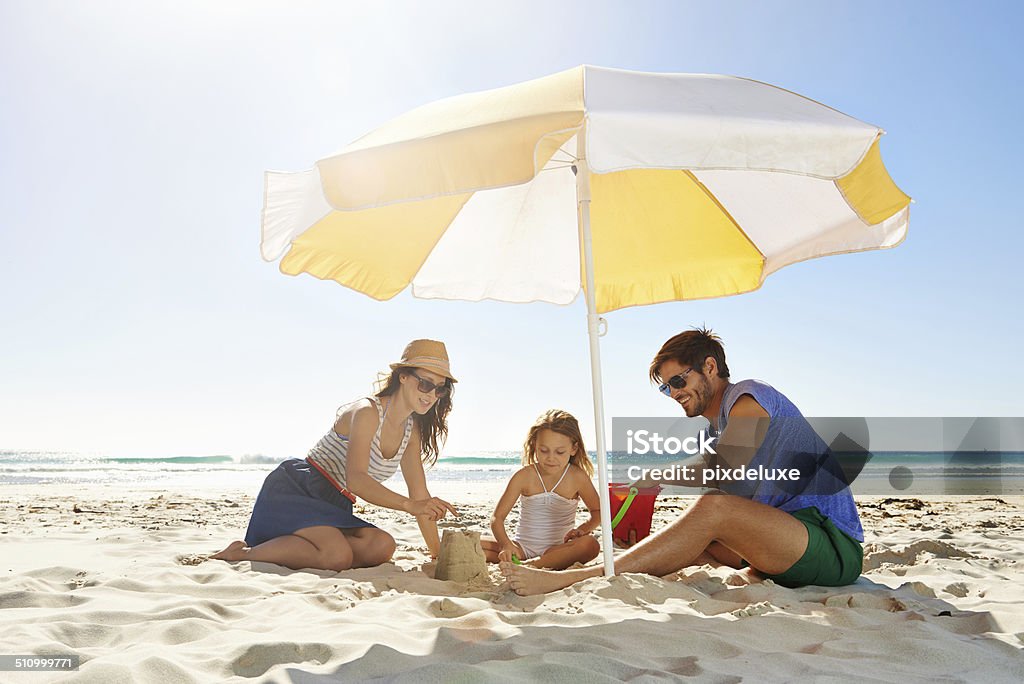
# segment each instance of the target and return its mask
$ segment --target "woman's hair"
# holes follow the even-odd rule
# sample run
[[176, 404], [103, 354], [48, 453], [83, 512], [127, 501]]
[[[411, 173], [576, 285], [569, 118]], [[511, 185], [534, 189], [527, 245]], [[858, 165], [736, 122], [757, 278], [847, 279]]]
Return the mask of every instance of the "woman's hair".
[[[422, 415], [414, 412], [413, 416], [419, 429], [423, 462], [432, 465], [436, 462], [440, 452], [439, 443], [443, 444], [446, 439], [448, 431], [447, 417], [452, 407], [453, 383], [446, 379], [448, 392], [444, 397], [439, 397], [429, 411]], [[400, 387], [400, 378], [402, 374], [411, 375], [414, 369], [406, 367], [401, 367], [387, 373], [381, 373], [378, 382], [378, 386], [384, 385], [374, 396], [378, 398], [386, 397], [397, 393]]]
[[523, 465], [530, 465], [537, 462], [536, 447], [537, 439], [541, 430], [547, 429], [567, 437], [572, 441], [572, 446], [576, 447], [576, 453], [570, 458], [570, 463], [582, 469], [589, 477], [593, 476], [594, 469], [585, 449], [579, 425], [577, 419], [568, 412], [557, 409], [550, 409], [539, 416], [530, 429], [525, 442], [522, 461]]

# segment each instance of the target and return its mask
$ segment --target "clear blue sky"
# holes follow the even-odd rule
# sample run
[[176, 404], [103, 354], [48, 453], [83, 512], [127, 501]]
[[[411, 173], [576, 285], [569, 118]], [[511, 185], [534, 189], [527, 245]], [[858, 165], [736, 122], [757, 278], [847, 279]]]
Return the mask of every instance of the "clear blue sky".
[[1013, 2], [635, 2], [631, 3], [67, 2], [0, 1], [0, 449], [59, 450], [147, 455], [264, 454], [300, 457], [329, 426], [337, 405], [367, 393], [373, 378], [414, 336], [445, 339], [459, 378], [449, 452], [517, 448], [534, 416], [553, 405], [575, 412], [593, 435], [584, 306], [481, 304], [413, 300], [407, 293], [385, 304], [308, 276], [288, 278], [258, 256], [263, 169], [300, 170], [398, 113], [437, 98], [526, 80], [584, 63], [640, 70], [721, 73], [751, 77], [799, 92], [887, 130], [881, 150], [894, 180], [915, 199], [908, 240], [895, 250], [820, 259], [783, 269], [754, 294], [704, 302], [668, 304], [613, 312], [603, 346], [607, 416], [676, 415], [647, 382], [647, 362], [667, 336], [705, 322], [723, 335], [734, 378], [761, 377], [786, 393], [809, 415], [928, 416], [1021, 414], [1021, 266], [1024, 238], [1020, 217], [1022, 11]]

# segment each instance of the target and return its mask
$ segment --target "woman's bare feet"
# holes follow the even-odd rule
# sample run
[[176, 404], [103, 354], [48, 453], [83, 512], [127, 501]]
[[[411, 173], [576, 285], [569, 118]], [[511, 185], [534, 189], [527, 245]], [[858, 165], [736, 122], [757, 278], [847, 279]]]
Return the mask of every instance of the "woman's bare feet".
[[519, 595], [533, 595], [549, 593], [569, 586], [575, 583], [591, 577], [600, 576], [603, 572], [601, 567], [583, 568], [572, 570], [555, 571], [533, 568], [504, 561], [499, 564], [501, 574], [507, 578], [512, 589]]
[[236, 561], [243, 560], [246, 556], [247, 547], [244, 541], [234, 541], [227, 547], [218, 553], [209, 556], [210, 559], [216, 559], [228, 561]]

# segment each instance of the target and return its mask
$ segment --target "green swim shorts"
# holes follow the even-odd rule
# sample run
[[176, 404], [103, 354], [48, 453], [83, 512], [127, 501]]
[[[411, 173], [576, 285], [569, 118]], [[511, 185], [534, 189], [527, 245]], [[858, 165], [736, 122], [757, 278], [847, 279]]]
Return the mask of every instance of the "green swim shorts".
[[861, 574], [863, 562], [863, 549], [861, 543], [837, 528], [833, 522], [815, 507], [808, 507], [790, 513], [804, 524], [808, 532], [808, 546], [801, 558], [787, 570], [780, 574], [766, 576], [782, 586], [793, 588], [809, 585], [830, 586], [842, 586], [854, 583]]

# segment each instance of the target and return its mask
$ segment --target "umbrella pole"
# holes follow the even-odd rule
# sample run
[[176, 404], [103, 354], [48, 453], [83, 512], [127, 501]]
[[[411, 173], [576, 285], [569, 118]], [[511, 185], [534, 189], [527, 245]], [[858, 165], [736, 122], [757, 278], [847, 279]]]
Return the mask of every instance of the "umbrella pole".
[[602, 379], [599, 341], [601, 320], [596, 311], [596, 297], [594, 285], [594, 271], [590, 222], [590, 175], [585, 153], [585, 127], [579, 131], [577, 142], [576, 181], [578, 209], [578, 227], [583, 248], [586, 286], [585, 291], [593, 392], [600, 505], [602, 550], [605, 576], [609, 577], [615, 574], [614, 567], [608, 472], [605, 444]]

